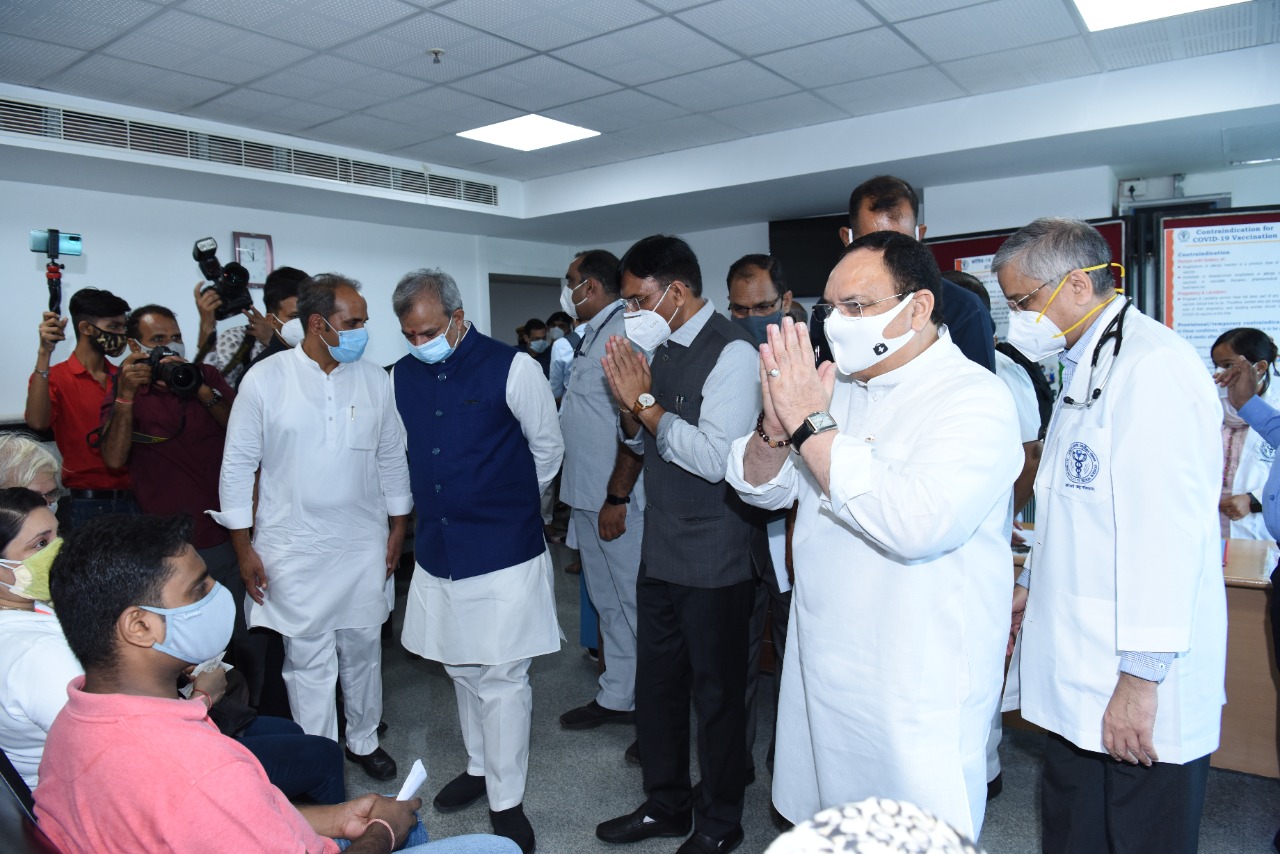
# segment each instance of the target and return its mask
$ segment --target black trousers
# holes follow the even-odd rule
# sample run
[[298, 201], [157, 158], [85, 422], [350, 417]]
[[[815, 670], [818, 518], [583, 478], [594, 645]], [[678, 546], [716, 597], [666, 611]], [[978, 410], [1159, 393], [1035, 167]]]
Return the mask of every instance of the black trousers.
[[[650, 579], [642, 562], [637, 583], [637, 637], [636, 728], [648, 810], [672, 817], [693, 812], [695, 829], [715, 838], [722, 838], [741, 825], [746, 757], [745, 698], [749, 622], [754, 600], [754, 579], [722, 588], [698, 588]], [[700, 782], [694, 788], [689, 773], [689, 708], [692, 701], [696, 718]]]
[[1273, 642], [1277, 663], [1280, 663], [1280, 565], [1279, 563], [1270, 576], [1271, 586], [1269, 593], [1269, 609]]
[[1181, 854], [1196, 853], [1210, 760], [1208, 755], [1182, 765], [1158, 762], [1149, 767], [1114, 761], [1108, 754], [1083, 750], [1052, 732], [1047, 741], [1041, 786], [1042, 804], [1042, 845], [1044, 854]]

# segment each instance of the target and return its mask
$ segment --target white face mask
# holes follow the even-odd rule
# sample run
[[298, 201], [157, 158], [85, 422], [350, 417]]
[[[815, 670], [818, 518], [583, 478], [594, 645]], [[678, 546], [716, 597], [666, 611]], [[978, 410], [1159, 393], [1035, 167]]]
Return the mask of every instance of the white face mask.
[[589, 280], [583, 279], [576, 288], [570, 288], [567, 284], [563, 286], [560, 296], [560, 304], [562, 309], [574, 319], [578, 319], [577, 307], [587, 300], [585, 296], [581, 301], [575, 302], [573, 298], [574, 292]]
[[295, 318], [284, 323], [280, 331], [280, 335], [283, 341], [290, 347], [295, 347], [300, 344], [305, 336], [305, 331], [302, 325], [301, 318]]
[[1066, 340], [1054, 322], [1047, 316], [1035, 311], [1023, 310], [1010, 313], [1007, 340], [1033, 362], [1038, 362], [1062, 352], [1065, 348]]
[[[644, 351], [651, 353], [669, 337], [673, 331], [668, 321], [655, 310], [643, 309], [633, 313], [624, 313], [624, 329], [627, 337]], [[672, 286], [668, 286], [654, 308], [660, 306]]]
[[824, 324], [824, 331], [831, 348], [833, 360], [841, 373], [850, 375], [860, 373], [889, 357], [906, 345], [915, 336], [915, 330], [909, 327], [907, 332], [895, 338], [886, 338], [884, 333], [887, 327], [914, 302], [913, 295], [907, 295], [896, 308], [880, 315], [858, 318], [844, 316], [838, 309], [832, 312]]

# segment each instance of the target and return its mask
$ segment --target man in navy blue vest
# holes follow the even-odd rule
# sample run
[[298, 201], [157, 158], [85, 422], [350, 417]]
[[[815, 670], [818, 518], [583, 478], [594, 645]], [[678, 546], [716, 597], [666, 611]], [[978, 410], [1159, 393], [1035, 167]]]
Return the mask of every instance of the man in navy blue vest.
[[467, 321], [454, 278], [438, 270], [417, 270], [403, 277], [393, 293], [393, 305], [410, 352], [393, 367], [394, 400], [407, 432], [411, 486], [417, 510], [415, 570], [407, 601], [402, 641], [408, 651], [442, 663], [454, 683], [468, 762], [467, 769], [442, 788], [433, 802], [443, 812], [465, 808], [487, 794], [493, 831], [518, 843], [525, 854], [534, 851], [535, 835], [522, 809], [527, 770], [532, 701], [528, 672], [531, 657], [558, 651], [562, 638], [556, 618], [551, 560], [543, 533], [538, 496], [560, 467], [563, 445], [554, 399], [539, 365], [529, 356], [478, 332]]
[[[769, 568], [762, 516], [747, 507], [724, 480], [731, 441], [752, 431], [759, 412], [759, 356], [747, 333], [719, 313], [702, 295], [700, 266], [690, 247], [678, 237], [659, 235], [639, 240], [620, 261], [626, 339], [610, 339], [604, 369], [621, 414], [620, 427], [627, 445], [643, 455], [646, 498], [637, 599], [636, 726], [647, 800], [634, 812], [599, 824], [596, 835], [606, 842], [625, 843], [657, 836], [689, 836], [676, 854], [716, 854], [733, 850], [744, 841], [741, 820], [746, 773], [745, 700], [749, 627], [757, 567]], [[696, 710], [700, 783], [693, 788], [689, 772], [689, 704]]]

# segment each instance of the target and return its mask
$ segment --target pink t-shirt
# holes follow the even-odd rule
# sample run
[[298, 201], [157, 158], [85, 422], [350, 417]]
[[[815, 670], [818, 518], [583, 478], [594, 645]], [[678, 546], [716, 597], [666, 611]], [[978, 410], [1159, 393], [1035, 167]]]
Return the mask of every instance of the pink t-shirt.
[[68, 685], [69, 700], [50, 728], [39, 773], [41, 781], [35, 794], [37, 818], [41, 827], [63, 854], [122, 852], [215, 852], [240, 851], [330, 854], [339, 850], [335, 841], [318, 835], [268, 778], [253, 754], [232, 739], [222, 735], [208, 719], [203, 701], [85, 693], [83, 675]]

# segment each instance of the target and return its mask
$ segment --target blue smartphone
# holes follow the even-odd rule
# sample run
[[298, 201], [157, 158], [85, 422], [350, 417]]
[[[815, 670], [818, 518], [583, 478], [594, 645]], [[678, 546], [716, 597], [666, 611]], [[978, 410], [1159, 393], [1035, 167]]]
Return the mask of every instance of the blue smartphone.
[[[80, 234], [59, 231], [58, 236], [58, 242], [57, 255], [81, 256], [82, 248], [82, 238]], [[30, 235], [30, 251], [39, 253], [48, 254], [48, 230], [31, 230]]]

